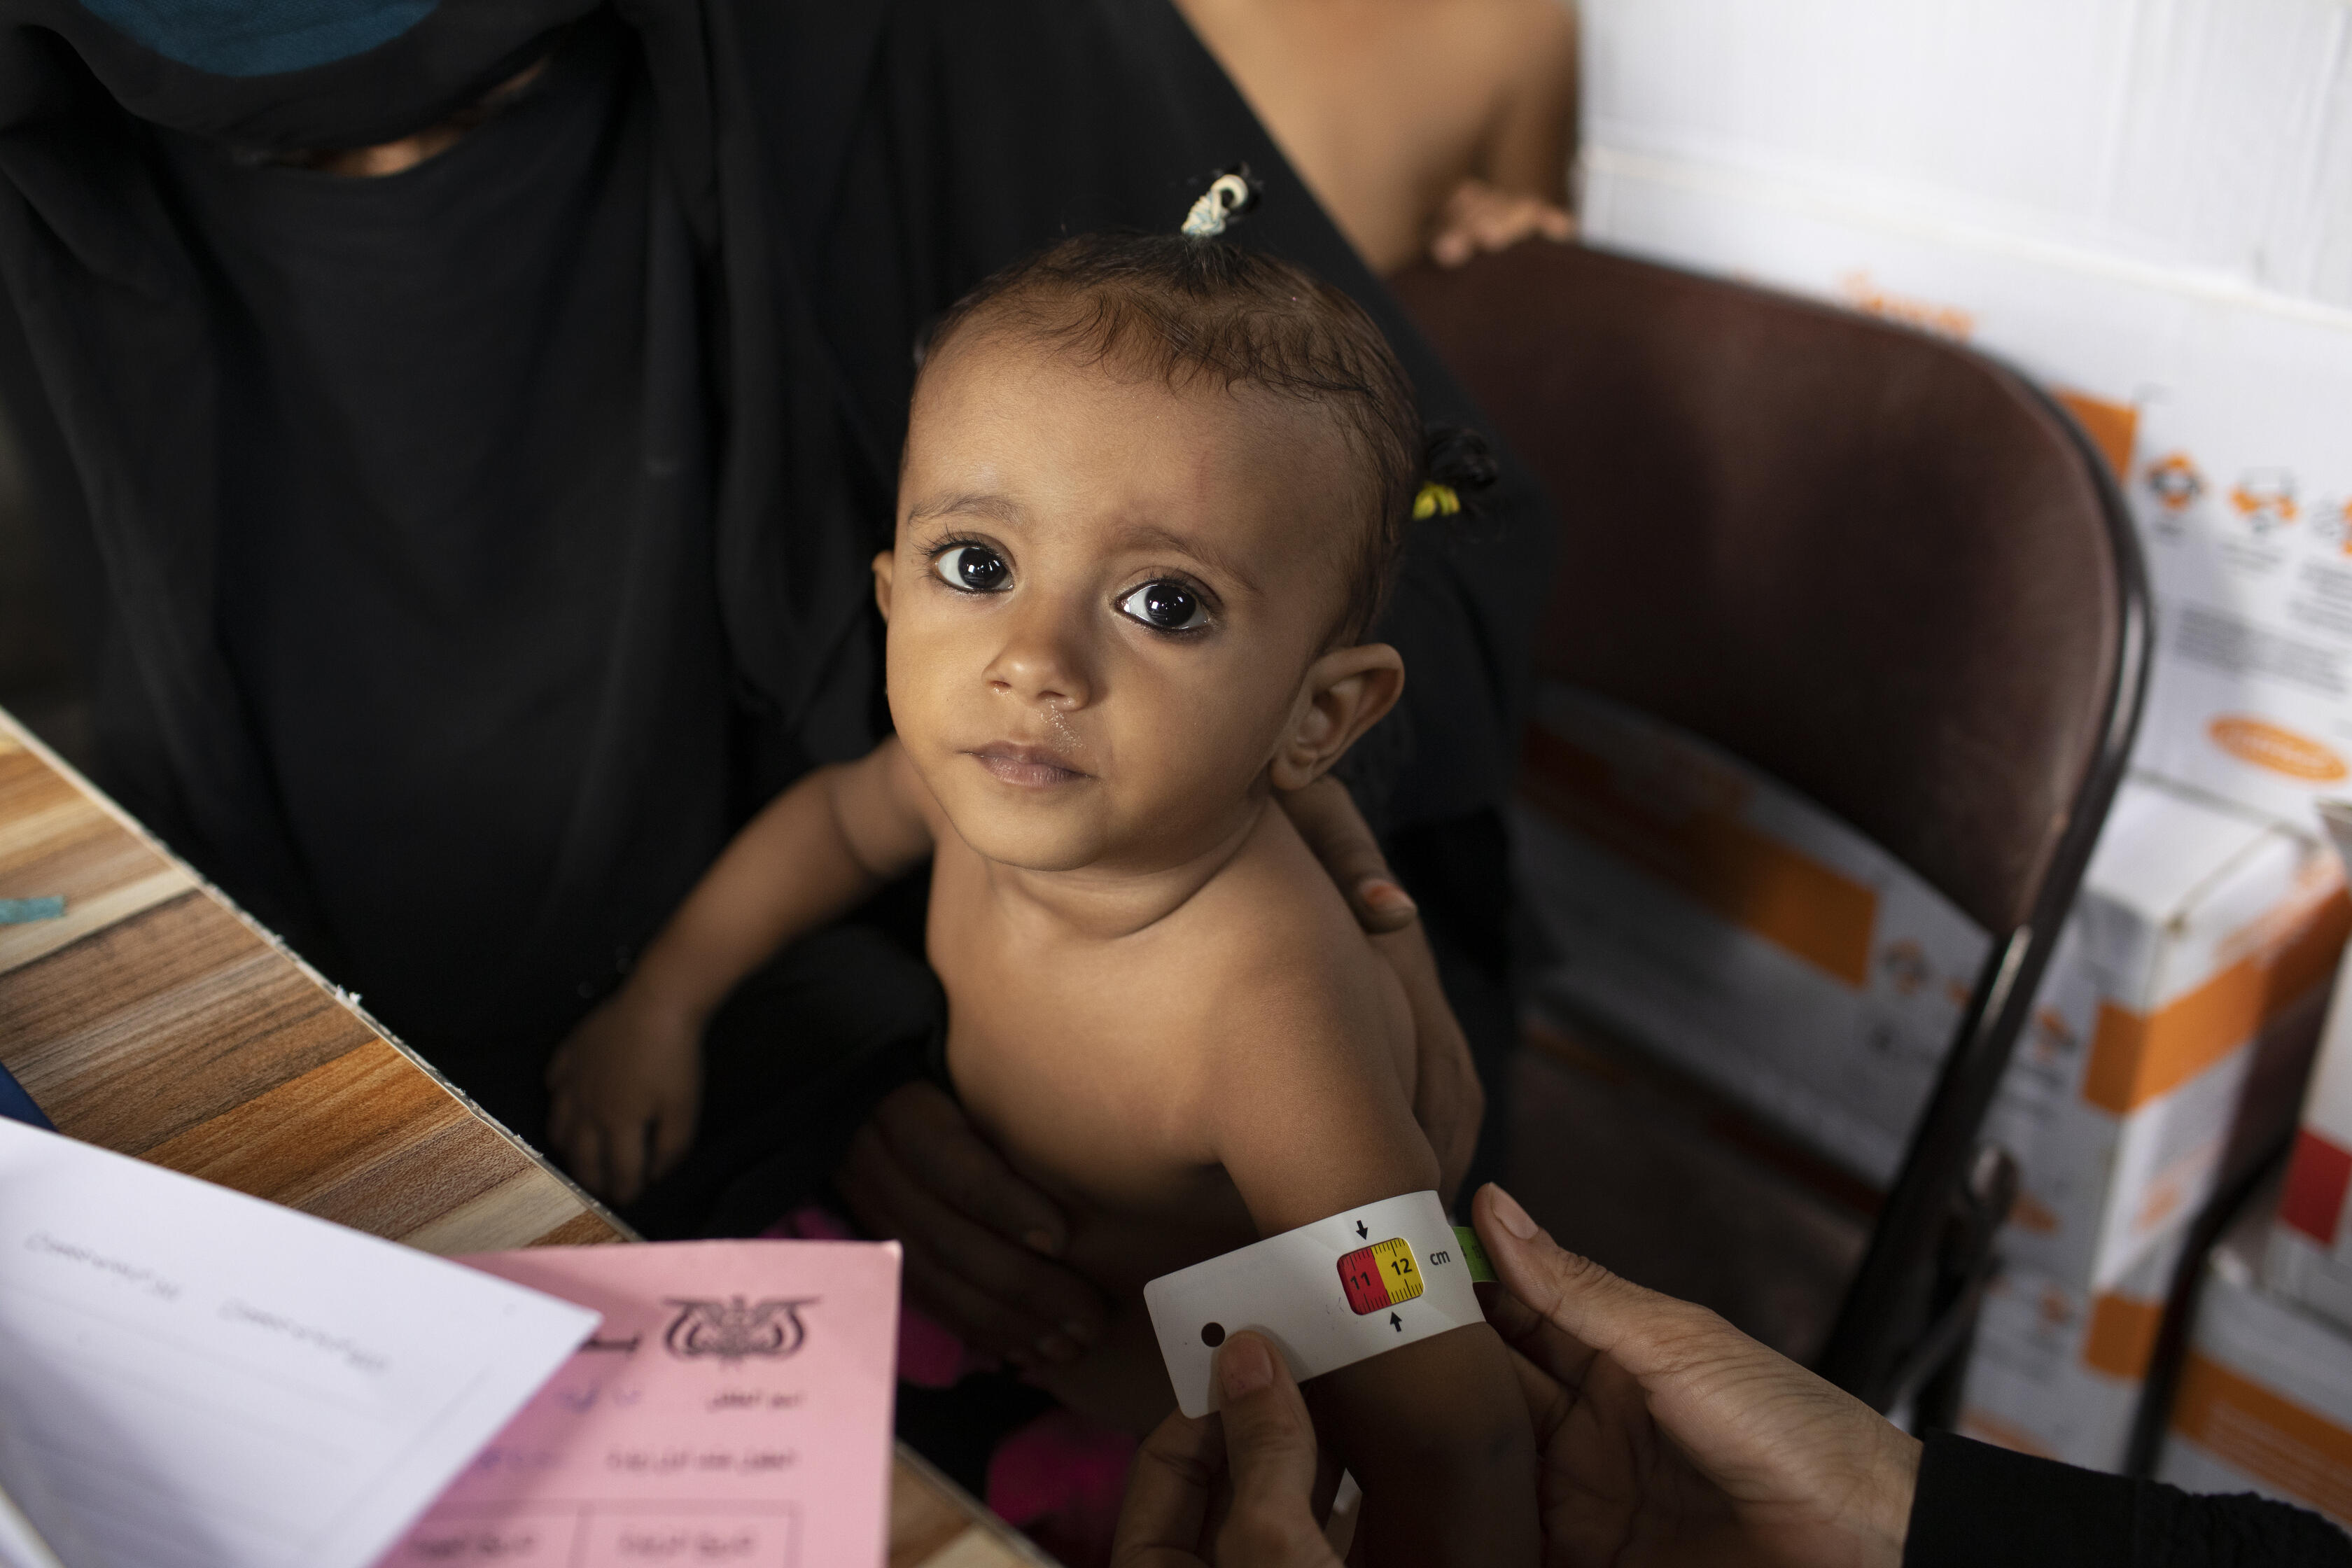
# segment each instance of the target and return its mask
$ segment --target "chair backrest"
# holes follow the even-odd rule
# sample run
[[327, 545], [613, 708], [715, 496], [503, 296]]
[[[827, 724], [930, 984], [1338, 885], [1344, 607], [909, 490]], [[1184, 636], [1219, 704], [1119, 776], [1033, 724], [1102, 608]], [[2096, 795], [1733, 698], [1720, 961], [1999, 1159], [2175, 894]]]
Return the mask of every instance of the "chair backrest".
[[1907, 330], [1803, 301], [1578, 247], [1527, 244], [1447, 274], [1425, 268], [1398, 280], [1399, 296], [1557, 502], [1565, 534], [1535, 655], [1538, 671], [1618, 699], [1720, 743], [1840, 815], [1906, 863], [1997, 936], [2023, 921], [2102, 742], [2116, 679], [2123, 598], [2098, 482], [2065, 420], [2019, 379], [1982, 357]]
[[1558, 503], [1564, 535], [1535, 653], [1537, 672], [1613, 697], [1717, 742], [1840, 815], [1913, 868], [1992, 933], [1993, 948], [1918, 1123], [1821, 1363], [1824, 1373], [1883, 1408], [1902, 1394], [1946, 1338], [1938, 1248], [1976, 1155], [1979, 1132], [2125, 764], [2147, 679], [2146, 587], [2136, 543], [2113, 481], [2074, 424], [2027, 383], [1984, 357], [1927, 335], [1794, 299], [1579, 247], [1528, 243], [1449, 273], [1423, 268], [1396, 280], [1398, 296]]

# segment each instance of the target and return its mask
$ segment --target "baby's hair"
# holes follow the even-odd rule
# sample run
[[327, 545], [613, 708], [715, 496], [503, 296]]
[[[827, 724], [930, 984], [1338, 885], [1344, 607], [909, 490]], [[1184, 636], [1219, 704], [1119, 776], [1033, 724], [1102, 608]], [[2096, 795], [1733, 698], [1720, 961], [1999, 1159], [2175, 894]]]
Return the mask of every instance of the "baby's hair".
[[981, 324], [1044, 343], [1092, 366], [1115, 360], [1156, 374], [1174, 391], [1203, 384], [1226, 390], [1247, 385], [1329, 410], [1352, 451], [1368, 467], [1367, 524], [1349, 564], [1346, 597], [1336, 632], [1341, 644], [1360, 640], [1377, 620], [1393, 576], [1407, 525], [1433, 485], [1453, 500], [1492, 480], [1495, 468], [1482, 441], [1470, 432], [1424, 433], [1410, 381], [1379, 327], [1351, 298], [1294, 265], [1215, 237], [1094, 233], [1067, 239], [989, 278], [945, 313], [931, 333], [924, 359], [931, 363], [958, 334]]

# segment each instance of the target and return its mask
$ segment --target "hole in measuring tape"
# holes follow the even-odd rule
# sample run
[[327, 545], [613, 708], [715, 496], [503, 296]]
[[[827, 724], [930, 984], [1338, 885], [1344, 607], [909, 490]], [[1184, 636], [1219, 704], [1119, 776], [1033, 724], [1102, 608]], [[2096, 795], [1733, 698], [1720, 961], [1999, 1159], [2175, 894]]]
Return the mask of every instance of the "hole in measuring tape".
[[1213, 1321], [1204, 1325], [1201, 1331], [1201, 1338], [1204, 1344], [1213, 1349], [1220, 1346], [1226, 1337], [1226, 1332], [1222, 1324]]

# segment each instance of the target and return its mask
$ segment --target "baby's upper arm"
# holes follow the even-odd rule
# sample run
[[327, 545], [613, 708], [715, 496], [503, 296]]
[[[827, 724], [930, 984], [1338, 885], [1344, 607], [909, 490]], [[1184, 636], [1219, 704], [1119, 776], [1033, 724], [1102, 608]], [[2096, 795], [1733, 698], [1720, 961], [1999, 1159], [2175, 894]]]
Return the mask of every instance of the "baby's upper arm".
[[1201, 1089], [1220, 1161], [1244, 1199], [1261, 1235], [1277, 1234], [1363, 1203], [1438, 1186], [1438, 1162], [1417, 1122], [1381, 1031], [1392, 1026], [1373, 996], [1339, 994], [1319, 977], [1293, 972], [1254, 986], [1232, 986], [1227, 1018]]
[[895, 735], [859, 760], [833, 771], [828, 779], [828, 800], [836, 828], [854, 857], [867, 872], [887, 880], [910, 869], [931, 853], [937, 839], [936, 802]]

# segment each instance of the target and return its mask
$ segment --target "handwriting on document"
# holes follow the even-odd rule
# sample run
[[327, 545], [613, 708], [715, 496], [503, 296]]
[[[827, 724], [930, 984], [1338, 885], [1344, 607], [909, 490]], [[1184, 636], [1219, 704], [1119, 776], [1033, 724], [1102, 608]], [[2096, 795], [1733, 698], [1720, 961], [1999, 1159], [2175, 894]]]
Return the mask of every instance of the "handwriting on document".
[[596, 1325], [593, 1313], [376, 1238], [13, 1121], [0, 1121], [0, 1481], [70, 1568], [366, 1568]]

